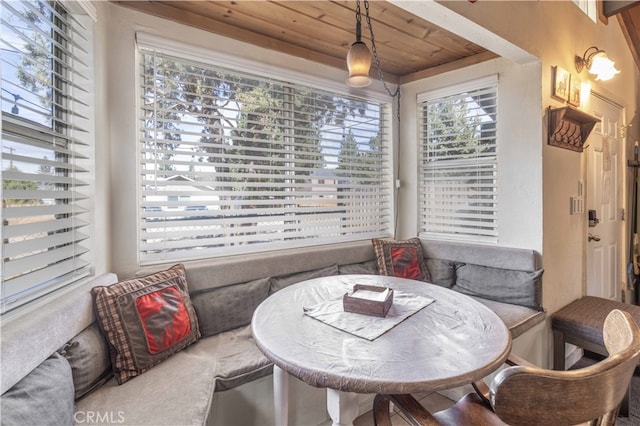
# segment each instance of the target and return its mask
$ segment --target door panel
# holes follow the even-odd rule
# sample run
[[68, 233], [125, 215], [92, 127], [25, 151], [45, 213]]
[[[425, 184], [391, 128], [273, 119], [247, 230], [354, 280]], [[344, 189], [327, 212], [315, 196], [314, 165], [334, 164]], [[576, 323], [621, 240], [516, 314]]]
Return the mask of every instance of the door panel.
[[587, 241], [587, 295], [596, 296], [619, 301], [619, 295], [625, 279], [624, 266], [625, 250], [623, 246], [624, 224], [620, 217], [620, 211], [623, 206], [622, 187], [623, 166], [622, 143], [618, 130], [620, 126], [622, 114], [621, 108], [599, 96], [592, 95], [590, 103], [592, 107], [591, 114], [601, 119], [586, 142], [587, 168], [587, 209], [596, 211], [599, 222], [595, 227], [589, 227], [588, 232], [600, 238]]

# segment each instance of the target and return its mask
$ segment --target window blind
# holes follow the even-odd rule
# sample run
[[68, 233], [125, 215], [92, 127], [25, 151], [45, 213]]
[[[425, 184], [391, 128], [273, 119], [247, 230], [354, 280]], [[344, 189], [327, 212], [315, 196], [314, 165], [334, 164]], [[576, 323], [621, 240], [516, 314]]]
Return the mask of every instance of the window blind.
[[388, 104], [276, 79], [169, 55], [152, 49], [141, 48], [140, 224], [139, 255], [141, 264], [252, 252], [369, 238], [388, 234], [392, 215], [391, 200]]
[[450, 238], [460, 238], [484, 241], [491, 240], [496, 241], [498, 236], [497, 157], [497, 83], [494, 78], [441, 91], [422, 95], [418, 98], [421, 148], [420, 155], [420, 233], [425, 234], [435, 234]]
[[3, 312], [90, 274], [90, 263], [85, 259], [88, 249], [85, 244], [88, 237], [84, 229], [87, 225], [86, 210], [81, 204], [87, 197], [85, 193], [87, 169], [80, 163], [88, 161], [89, 94], [88, 89], [88, 51], [90, 35], [86, 17], [70, 13], [62, 3], [41, 1], [4, 2], [1, 9], [2, 85], [2, 273], [1, 300]]

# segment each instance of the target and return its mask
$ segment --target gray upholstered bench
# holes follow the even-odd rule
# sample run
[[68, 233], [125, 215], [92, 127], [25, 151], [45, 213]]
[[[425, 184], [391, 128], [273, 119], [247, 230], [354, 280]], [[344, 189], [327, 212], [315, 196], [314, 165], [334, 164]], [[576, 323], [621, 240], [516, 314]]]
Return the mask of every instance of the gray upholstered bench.
[[565, 343], [569, 343], [598, 354], [606, 356], [602, 331], [605, 318], [613, 309], [619, 309], [631, 313], [638, 324], [640, 324], [640, 306], [632, 305], [593, 296], [585, 296], [569, 304], [551, 315], [551, 325], [554, 337], [553, 368], [559, 370], [565, 370]]

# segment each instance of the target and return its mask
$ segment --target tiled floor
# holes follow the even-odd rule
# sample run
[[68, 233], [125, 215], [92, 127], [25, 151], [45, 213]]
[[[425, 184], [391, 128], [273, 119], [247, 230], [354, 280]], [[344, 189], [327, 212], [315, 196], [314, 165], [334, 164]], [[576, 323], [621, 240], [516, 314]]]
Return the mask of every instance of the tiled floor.
[[[449, 398], [437, 393], [426, 395], [414, 395], [421, 403], [424, 406], [432, 413], [448, 408], [453, 402]], [[354, 422], [354, 426], [371, 426], [374, 424], [372, 412], [370, 411], [358, 417]], [[391, 418], [393, 426], [410, 426], [410, 423], [403, 417], [402, 413], [393, 413]]]

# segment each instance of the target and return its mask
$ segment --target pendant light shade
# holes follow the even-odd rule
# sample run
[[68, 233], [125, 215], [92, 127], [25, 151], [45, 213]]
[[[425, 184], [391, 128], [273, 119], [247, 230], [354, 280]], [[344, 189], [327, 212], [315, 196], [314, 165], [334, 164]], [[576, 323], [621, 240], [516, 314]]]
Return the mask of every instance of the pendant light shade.
[[372, 60], [370, 51], [366, 44], [359, 40], [353, 43], [347, 54], [347, 65], [349, 72], [349, 76], [346, 82], [350, 87], [365, 87], [371, 85], [371, 79], [369, 76], [369, 72]]

